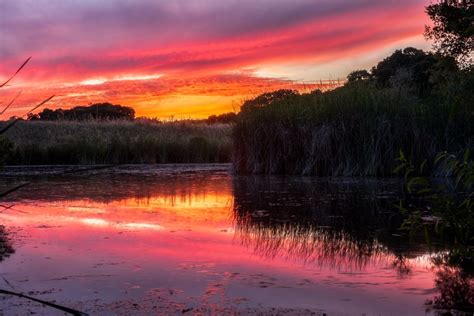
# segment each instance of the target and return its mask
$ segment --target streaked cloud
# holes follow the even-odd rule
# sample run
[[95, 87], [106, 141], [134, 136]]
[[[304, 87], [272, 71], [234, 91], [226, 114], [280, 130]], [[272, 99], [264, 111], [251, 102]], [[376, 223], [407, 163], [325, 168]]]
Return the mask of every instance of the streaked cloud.
[[[381, 56], [376, 53], [414, 43], [427, 47], [420, 36], [427, 21], [424, 9], [429, 0], [291, 0], [176, 0], [172, 1], [140, 0], [69, 1], [57, 0], [5, 0], [0, 3], [0, 59], [0, 78], [12, 72], [23, 59], [32, 54], [32, 63], [15, 82], [16, 86], [36, 91], [59, 91], [61, 104], [85, 101], [83, 96], [87, 94], [91, 102], [120, 100], [136, 107], [139, 114], [162, 116], [173, 110], [177, 113], [195, 113], [187, 108], [202, 107], [199, 114], [228, 111], [238, 99], [250, 94], [243, 90], [254, 79], [259, 88], [266, 91], [285, 85], [291, 86], [323, 79], [342, 77], [353, 69], [367, 67]], [[227, 74], [244, 72], [250, 69], [251, 73], [230, 78]], [[186, 84], [192, 84], [188, 92], [176, 94], [173, 90], [186, 90]], [[31, 100], [24, 97], [17, 105], [24, 106]], [[219, 90], [219, 95], [209, 93], [209, 79], [213, 90]], [[229, 80], [242, 80], [237, 84], [229, 84]], [[212, 97], [211, 105], [206, 105], [208, 98]], [[213, 104], [221, 101], [220, 107]]]

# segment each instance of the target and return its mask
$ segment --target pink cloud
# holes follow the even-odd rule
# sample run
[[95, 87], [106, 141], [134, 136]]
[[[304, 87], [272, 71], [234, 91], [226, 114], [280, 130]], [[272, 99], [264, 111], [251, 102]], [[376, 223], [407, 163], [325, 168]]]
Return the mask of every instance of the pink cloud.
[[[142, 96], [153, 95], [160, 90], [153, 82], [128, 80], [120, 83], [121, 91], [109, 87], [118, 85], [116, 78], [163, 75], [169, 78], [181, 78], [188, 83], [195, 78], [216, 78], [221, 81], [225, 73], [284, 63], [328, 63], [351, 55], [368, 53], [422, 33], [424, 25], [428, 22], [423, 9], [428, 0], [390, 0], [386, 1], [364, 0], [323, 0], [316, 2], [312, 0], [263, 0], [258, 2], [247, 0], [227, 0], [125, 1], [120, 0], [71, 2], [39, 0], [28, 5], [21, 1], [3, 1], [0, 5], [0, 57], [3, 61], [0, 67], [0, 78], [12, 72], [22, 59], [30, 55], [34, 57], [29, 67], [18, 80], [16, 84], [38, 91], [57, 89], [64, 95], [74, 95], [79, 82], [110, 82], [101, 87], [108, 96], [122, 94], [120, 99], [125, 99], [126, 91], [138, 88]], [[82, 95], [86, 95], [83, 90], [97, 94], [97, 86], [88, 85], [80, 88]], [[244, 94], [231, 89], [221, 94], [226, 96], [233, 93], [239, 96]], [[305, 78], [312, 81], [327, 78], [328, 74], [322, 72], [318, 78]], [[249, 76], [241, 76], [244, 88]], [[206, 86], [197, 89], [206, 96]], [[176, 82], [177, 86], [168, 89], [182, 89], [182, 85]], [[220, 90], [229, 86], [223, 81]], [[268, 88], [274, 87], [267, 79]]]

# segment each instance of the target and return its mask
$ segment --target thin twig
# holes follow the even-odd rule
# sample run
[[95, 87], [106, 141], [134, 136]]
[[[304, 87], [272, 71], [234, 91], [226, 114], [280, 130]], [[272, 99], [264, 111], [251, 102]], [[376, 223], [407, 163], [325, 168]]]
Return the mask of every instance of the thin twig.
[[19, 297], [24, 298], [40, 303], [54, 308], [68, 313], [72, 315], [83, 316], [88, 315], [86, 313], [66, 307], [49, 302], [34, 298], [23, 294], [10, 291], [6, 290], [0, 289], [0, 294], [4, 294], [11, 295]]
[[1, 209], [2, 208], [4, 209], [1, 211], [3, 211], [13, 208], [14, 204], [13, 204], [9, 206], [4, 205], [0, 205]]
[[4, 277], [2, 277], [6, 284], [14, 290], [16, 290], [10, 282]]
[[20, 91], [12, 100], [9, 104], [8, 103], [2, 111], [0, 111], [0, 115], [4, 113], [5, 113], [6, 110], [15, 102], [17, 98], [21, 95], [22, 91]]
[[9, 83], [20, 71], [24, 68], [29, 61], [30, 61], [31, 57], [29, 57], [17, 70], [8, 80], [1, 84], [0, 83], [0, 88], [3, 87]]
[[30, 184], [30, 182], [26, 182], [28, 183], [24, 183], [10, 189], [2, 193], [0, 193], [0, 198], [2, 198], [9, 194], [14, 192]]
[[1, 205], [0, 206], [1, 207], [3, 208], [0, 212], [4, 212], [5, 211], [10, 210], [21, 213], [26, 214], [28, 214], [28, 212], [16, 209], [15, 207], [14, 209], [15, 204], [13, 204], [9, 206]]
[[54, 97], [54, 96], [55, 95], [51, 96], [37, 105], [35, 106], [25, 114], [22, 116], [15, 119], [11, 122], [5, 127], [0, 131], [0, 135], [3, 134], [12, 127], [19, 121], [24, 117], [31, 113], [38, 108], [49, 101]]

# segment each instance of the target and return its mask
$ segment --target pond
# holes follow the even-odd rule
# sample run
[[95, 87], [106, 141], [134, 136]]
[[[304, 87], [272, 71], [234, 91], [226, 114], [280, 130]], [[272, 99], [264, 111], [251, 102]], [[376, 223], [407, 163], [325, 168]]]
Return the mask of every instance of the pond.
[[[317, 178], [232, 176], [229, 165], [186, 165], [182, 166], [128, 166], [64, 175], [62, 168], [7, 168], [1, 177], [2, 191], [24, 181], [32, 183], [3, 199], [2, 203], [9, 208], [0, 212], [0, 218], [13, 253], [5, 252], [0, 265], [0, 288], [17, 292], [96, 315], [234, 313], [247, 314], [268, 313], [348, 315], [426, 315], [425, 302], [436, 294], [434, 282], [436, 272], [432, 264], [429, 247], [421, 240], [408, 240], [397, 231], [401, 220], [394, 209], [401, 193], [401, 185], [397, 179], [360, 179], [350, 178], [328, 179]], [[25, 314], [32, 311], [46, 315], [65, 314], [32, 301], [6, 295], [0, 295], [0, 309], [6, 315]]]

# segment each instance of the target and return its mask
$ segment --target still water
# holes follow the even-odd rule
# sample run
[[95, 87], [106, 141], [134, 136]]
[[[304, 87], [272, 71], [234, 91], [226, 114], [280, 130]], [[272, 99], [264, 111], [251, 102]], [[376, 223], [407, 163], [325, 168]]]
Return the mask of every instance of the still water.
[[[0, 288], [17, 292], [77, 309], [94, 315], [207, 314], [240, 314], [269, 313], [348, 315], [425, 315], [425, 301], [435, 295], [434, 282], [435, 272], [432, 266], [428, 247], [421, 242], [407, 241], [398, 234], [399, 219], [392, 210], [399, 197], [400, 184], [395, 180], [329, 179], [278, 177], [242, 177], [232, 176], [227, 165], [196, 166], [167, 166], [163, 167], [137, 166], [58, 176], [59, 169], [8, 169], [1, 177], [2, 190], [22, 181], [32, 181], [30, 185], [8, 196], [1, 204], [12, 207], [1, 212], [0, 219], [6, 230], [13, 253], [5, 255], [0, 264]], [[47, 315], [61, 314], [50, 308], [22, 299], [0, 295], [0, 308], [5, 315], [22, 315], [30, 311]]]

